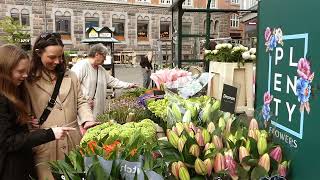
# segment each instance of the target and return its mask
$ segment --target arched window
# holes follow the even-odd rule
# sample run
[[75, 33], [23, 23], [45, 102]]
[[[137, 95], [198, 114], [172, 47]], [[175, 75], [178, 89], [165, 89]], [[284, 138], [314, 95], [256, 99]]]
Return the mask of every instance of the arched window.
[[99, 15], [100, 14], [96, 13], [91, 14], [90, 12], [86, 12], [85, 15], [85, 27], [86, 29], [92, 27], [98, 27], [100, 26], [99, 21]]
[[116, 39], [120, 41], [124, 41], [125, 39], [125, 26], [126, 28], [125, 21], [125, 15], [121, 14], [122, 15], [118, 15], [114, 14], [112, 17], [112, 27], [116, 28], [115, 29], [114, 35]]
[[21, 12], [21, 24], [25, 26], [29, 26], [30, 24], [29, 11], [26, 9], [22, 9]]
[[20, 17], [19, 10], [15, 8], [14, 8], [12, 9], [11, 9], [10, 14], [11, 18], [15, 21], [18, 21], [20, 24]]
[[237, 14], [232, 14], [230, 20], [230, 26], [234, 28], [238, 28], [239, 26], [239, 22], [240, 24], [239, 20], [240, 22], [239, 17]]
[[170, 34], [171, 21], [171, 18], [167, 17], [169, 18], [165, 18], [163, 17], [161, 18], [160, 19], [160, 39], [169, 39], [170, 37], [171, 32]]
[[71, 13], [69, 11], [65, 11], [63, 14], [61, 11], [56, 11], [55, 14], [55, 28], [56, 32], [58, 32], [62, 35], [62, 39], [65, 40], [71, 40]]
[[137, 21], [137, 40], [140, 41], [148, 41], [149, 39], [149, 18], [148, 16], [142, 17], [143, 16], [138, 16]]

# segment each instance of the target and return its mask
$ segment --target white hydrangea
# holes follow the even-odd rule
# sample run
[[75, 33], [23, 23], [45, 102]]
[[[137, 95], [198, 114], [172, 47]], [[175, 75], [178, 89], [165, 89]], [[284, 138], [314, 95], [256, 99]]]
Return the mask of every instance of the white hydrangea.
[[249, 50], [251, 54], [256, 54], [256, 48], [252, 48]]
[[205, 54], [210, 54], [211, 52], [211, 50], [205, 50]]
[[212, 53], [216, 55], [217, 54], [219, 50], [212, 50]]
[[232, 44], [228, 43], [226, 44], [227, 48], [231, 49], [232, 48]]
[[217, 44], [215, 47], [216, 50], [218, 50], [222, 48], [222, 44]]
[[242, 53], [242, 58], [246, 60], [250, 59], [251, 57], [251, 56], [249, 51], [245, 51], [247, 52]]
[[250, 58], [251, 60], [255, 60], [256, 59], [256, 55], [252, 54], [251, 53]]

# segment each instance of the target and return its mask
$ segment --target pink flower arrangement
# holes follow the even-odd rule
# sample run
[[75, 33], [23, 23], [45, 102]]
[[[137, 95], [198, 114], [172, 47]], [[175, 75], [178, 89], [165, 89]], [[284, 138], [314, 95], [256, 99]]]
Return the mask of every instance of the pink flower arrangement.
[[269, 92], [265, 92], [264, 95], [264, 104], [270, 104], [273, 98], [272, 94], [271, 96]]
[[[181, 82], [181, 78], [187, 77], [191, 77], [191, 72], [190, 72], [183, 70], [175, 68], [176, 69], [162, 69], [156, 72], [157, 73], [152, 73], [150, 77], [155, 83], [158, 89], [160, 89], [160, 85], [163, 84], [169, 83], [169, 84], [176, 81], [180, 80]], [[182, 81], [183, 83], [183, 80]]]
[[312, 81], [314, 77], [314, 73], [311, 73], [310, 62], [305, 58], [301, 58], [298, 63], [298, 68], [297, 72], [300, 77], [306, 80]]

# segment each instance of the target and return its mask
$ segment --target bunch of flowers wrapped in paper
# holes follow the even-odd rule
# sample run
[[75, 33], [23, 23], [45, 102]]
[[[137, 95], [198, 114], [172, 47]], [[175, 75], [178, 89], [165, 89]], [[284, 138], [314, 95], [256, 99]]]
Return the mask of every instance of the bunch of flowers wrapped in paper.
[[235, 45], [228, 43], [223, 43], [221, 44], [217, 44], [214, 50], [205, 50], [205, 59], [208, 61], [228, 62], [235, 62], [244, 64], [246, 62], [254, 62], [256, 59], [256, 48], [252, 48], [250, 49], [240, 44], [235, 44]]
[[268, 133], [264, 130], [259, 130], [257, 121], [252, 119], [248, 128], [238, 119], [227, 113], [226, 113], [216, 122], [209, 122], [202, 125], [198, 126], [191, 122], [182, 123], [180, 122], [170, 129], [167, 130], [167, 137], [169, 142], [163, 142], [163, 149], [162, 151], [164, 158], [169, 154], [177, 159], [171, 159], [170, 168], [171, 173], [176, 179], [187, 180], [196, 177], [204, 179], [212, 179], [217, 178], [228, 179], [230, 178], [234, 180], [239, 179], [258, 179], [275, 175], [281, 177], [286, 177], [290, 163], [284, 160], [281, 147], [272, 143]]
[[192, 76], [191, 72], [190, 72], [176, 68], [172, 69], [169, 69], [165, 68], [167, 69], [163, 69], [156, 71], [157, 72], [151, 74], [150, 78], [154, 81], [158, 89], [160, 89], [160, 86], [163, 85], [168, 88], [176, 88], [184, 86], [186, 86], [184, 85], [192, 80]]

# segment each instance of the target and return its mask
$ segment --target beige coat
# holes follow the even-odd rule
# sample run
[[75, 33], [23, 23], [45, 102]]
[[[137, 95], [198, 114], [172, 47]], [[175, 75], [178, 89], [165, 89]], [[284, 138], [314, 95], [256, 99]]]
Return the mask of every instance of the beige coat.
[[[53, 160], [64, 159], [64, 153], [67, 153], [80, 143], [81, 136], [78, 125], [80, 125], [86, 121], [93, 121], [94, 119], [91, 109], [85, 100], [82, 95], [77, 77], [73, 72], [67, 70], [61, 85], [59, 94], [56, 100], [56, 104], [47, 119], [40, 128], [47, 128], [59, 126], [63, 126], [76, 127], [78, 131], [70, 132], [68, 138], [64, 138], [64, 140], [57, 140], [39, 146], [35, 148], [35, 158], [39, 179], [43, 180], [47, 178], [50, 180], [53, 179], [49, 168], [46, 163]], [[44, 109], [47, 105], [48, 101], [52, 94], [55, 84], [50, 82], [48, 75], [42, 73], [43, 75], [41, 79], [31, 84], [30, 83], [26, 83], [31, 102], [31, 110], [35, 116], [39, 119]]]

